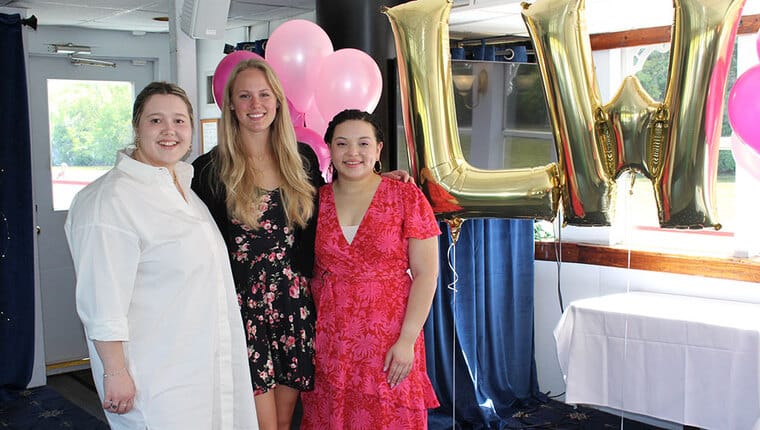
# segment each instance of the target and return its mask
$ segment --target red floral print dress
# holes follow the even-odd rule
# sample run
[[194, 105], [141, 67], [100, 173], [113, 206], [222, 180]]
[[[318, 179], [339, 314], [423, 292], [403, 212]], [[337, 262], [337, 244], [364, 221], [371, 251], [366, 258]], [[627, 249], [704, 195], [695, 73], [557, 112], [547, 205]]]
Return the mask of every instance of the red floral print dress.
[[248, 353], [254, 394], [259, 395], [280, 384], [302, 391], [309, 390], [313, 387], [313, 366], [315, 317], [314, 306], [306, 277], [294, 270], [291, 263], [294, 233], [286, 224], [279, 190], [272, 190], [264, 196], [260, 209], [262, 213], [257, 231], [233, 218], [229, 228], [236, 247], [232, 252], [231, 263], [247, 341]]
[[412, 371], [397, 387], [391, 388], [383, 371], [385, 355], [398, 338], [405, 315], [411, 284], [408, 249], [408, 238], [426, 239], [440, 234], [432, 209], [416, 185], [383, 178], [351, 244], [346, 241], [338, 221], [332, 187], [328, 185], [320, 188], [320, 210], [318, 215], [315, 266], [312, 290], [317, 310], [317, 321], [315, 391], [302, 394], [304, 413], [301, 429], [421, 429], [427, 427], [427, 409], [439, 405], [426, 371], [424, 341], [422, 332], [415, 343], [415, 356]]

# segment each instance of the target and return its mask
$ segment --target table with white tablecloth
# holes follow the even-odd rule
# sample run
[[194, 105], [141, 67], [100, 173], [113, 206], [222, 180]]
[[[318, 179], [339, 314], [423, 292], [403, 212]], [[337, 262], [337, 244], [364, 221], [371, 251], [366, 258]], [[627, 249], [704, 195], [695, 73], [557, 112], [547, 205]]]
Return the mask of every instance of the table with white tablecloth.
[[574, 301], [565, 311], [554, 332], [560, 366], [566, 379], [566, 403], [598, 405], [707, 429], [760, 430], [760, 304], [644, 292], [630, 292]]

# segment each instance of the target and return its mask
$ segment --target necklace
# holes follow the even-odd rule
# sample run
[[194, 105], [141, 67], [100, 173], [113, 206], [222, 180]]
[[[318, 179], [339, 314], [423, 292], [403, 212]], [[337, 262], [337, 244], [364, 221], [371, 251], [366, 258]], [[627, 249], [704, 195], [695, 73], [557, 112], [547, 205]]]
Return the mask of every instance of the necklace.
[[270, 154], [263, 154], [261, 155], [250, 155], [251, 160], [255, 163], [260, 163], [271, 160], [271, 158], [272, 158]]

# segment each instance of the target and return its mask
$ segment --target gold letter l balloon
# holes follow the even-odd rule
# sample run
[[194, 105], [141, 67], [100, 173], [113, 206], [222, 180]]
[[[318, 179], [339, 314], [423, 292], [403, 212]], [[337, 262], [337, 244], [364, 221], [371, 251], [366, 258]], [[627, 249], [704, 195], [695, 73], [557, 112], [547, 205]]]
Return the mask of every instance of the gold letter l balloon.
[[437, 215], [442, 218], [463, 217], [533, 218], [554, 219], [558, 202], [558, 174], [556, 164], [529, 169], [497, 170], [484, 170], [473, 167], [465, 160], [461, 150], [455, 114], [449, 49], [448, 20], [451, 3], [439, 0], [418, 0], [399, 5], [384, 11], [390, 20], [396, 43], [403, 115], [412, 172], [417, 176]]

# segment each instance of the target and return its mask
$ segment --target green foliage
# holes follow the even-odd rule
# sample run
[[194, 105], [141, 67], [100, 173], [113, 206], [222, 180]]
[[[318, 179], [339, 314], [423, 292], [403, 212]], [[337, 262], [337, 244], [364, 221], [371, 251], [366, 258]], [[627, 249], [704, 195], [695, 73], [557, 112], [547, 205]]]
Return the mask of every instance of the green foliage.
[[[549, 229], [551, 224], [547, 222], [537, 221], [534, 224], [534, 240], [537, 241], [552, 239], [554, 238], [553, 232]], [[548, 224], [549, 226], [545, 225]]]
[[719, 151], [718, 166], [718, 176], [734, 176], [736, 168], [735, 160], [731, 150], [727, 149]]
[[521, 66], [513, 80], [514, 90], [516, 94], [515, 106], [518, 107], [515, 111], [515, 122], [527, 128], [543, 128], [548, 121], [548, 109], [543, 87], [540, 76], [536, 67], [527, 67]]
[[723, 114], [723, 118], [721, 134], [724, 137], [731, 136], [732, 130], [728, 117], [728, 109], [726, 108], [730, 91], [734, 84], [737, 78], [737, 63], [738, 59], [737, 55], [738, 45], [735, 41], [728, 77], [726, 91], [724, 95], [723, 104], [724, 109]]
[[[668, 52], [662, 53], [658, 51], [653, 51], [647, 58], [642, 68], [636, 75], [642, 86], [655, 101], [663, 101], [668, 78], [670, 54]], [[729, 92], [737, 78], [737, 47], [735, 43], [732, 55], [731, 66], [729, 70], [726, 89], [723, 101], [723, 118], [722, 123], [721, 136], [726, 137], [732, 135], [732, 129], [731, 129], [726, 108]]]
[[54, 166], [63, 163], [74, 166], [109, 166], [114, 164], [117, 151], [127, 146], [132, 141], [131, 118], [131, 106], [133, 95], [131, 84], [118, 82], [80, 81], [50, 81], [48, 86], [51, 132], [52, 160]]
[[664, 97], [665, 91], [667, 84], [669, 61], [669, 53], [664, 53], [657, 51], [653, 51], [647, 58], [641, 70], [636, 75], [642, 86], [653, 99], [657, 101], [662, 101]]

